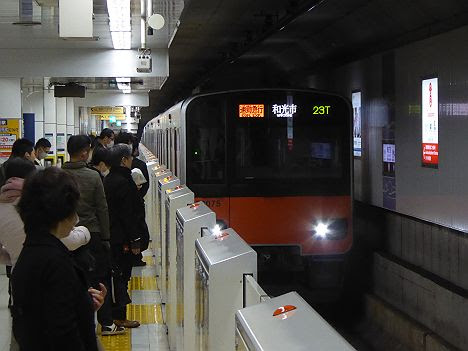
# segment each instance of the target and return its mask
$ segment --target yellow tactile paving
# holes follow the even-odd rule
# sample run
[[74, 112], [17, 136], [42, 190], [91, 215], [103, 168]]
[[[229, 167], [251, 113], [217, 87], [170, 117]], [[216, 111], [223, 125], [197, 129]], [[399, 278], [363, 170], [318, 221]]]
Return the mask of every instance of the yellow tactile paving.
[[107, 336], [100, 336], [101, 343], [106, 351], [131, 351], [132, 347], [131, 336], [131, 330], [127, 329], [125, 333], [121, 335]]
[[158, 287], [156, 281], [156, 277], [131, 277], [131, 279], [128, 285], [128, 289], [131, 291], [132, 290], [158, 290]]
[[155, 262], [154, 257], [150, 256], [143, 256], [142, 260], [149, 266], [154, 266], [155, 264]]
[[130, 304], [132, 305], [127, 305], [127, 318], [130, 320], [138, 320], [142, 324], [163, 324], [162, 310], [160, 304], [156, 304], [140, 305]]

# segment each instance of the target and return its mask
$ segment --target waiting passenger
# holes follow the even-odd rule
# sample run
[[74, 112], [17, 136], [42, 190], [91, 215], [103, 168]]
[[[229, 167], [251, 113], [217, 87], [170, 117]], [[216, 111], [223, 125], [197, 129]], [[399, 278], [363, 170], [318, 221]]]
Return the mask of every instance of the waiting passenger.
[[104, 148], [97, 148], [93, 154], [91, 159], [88, 165], [89, 168], [97, 172], [100, 175], [102, 182], [106, 176], [109, 174], [110, 169], [109, 162], [109, 150]]
[[[32, 174], [36, 171], [36, 167], [29, 161], [18, 157], [11, 160], [6, 167], [6, 175], [7, 179], [6, 183], [0, 190], [0, 227], [0, 264], [5, 264], [8, 268], [9, 276], [11, 271], [11, 267], [15, 265], [23, 246], [26, 236], [23, 223], [16, 208], [23, 190], [24, 179]], [[62, 243], [71, 251], [75, 250], [83, 245], [87, 244], [90, 239], [90, 232], [84, 227], [75, 227], [67, 237], [61, 239]], [[16, 346], [16, 343], [12, 337], [11, 344]]]
[[35, 157], [34, 164], [42, 168], [46, 166], [43, 164], [44, 160], [47, 156], [51, 148], [51, 144], [50, 141], [44, 138], [40, 138], [36, 143], [34, 148], [36, 159]]
[[106, 128], [101, 131], [100, 135], [96, 138], [97, 140], [96, 147], [102, 146], [105, 148], [110, 149], [113, 145], [114, 147], [114, 140], [115, 136], [113, 130], [109, 128]]
[[110, 151], [110, 161], [111, 169], [109, 174], [104, 180], [105, 191], [109, 209], [112, 255], [114, 262], [114, 290], [116, 301], [114, 312], [114, 323], [129, 328], [138, 327], [140, 322], [134, 321], [130, 321], [126, 319], [126, 305], [131, 302], [128, 292], [127, 286], [131, 276], [134, 255], [139, 255], [141, 248], [141, 228], [138, 219], [141, 203], [141, 198], [131, 175], [132, 154], [132, 150], [130, 146], [122, 144], [117, 144]]
[[[140, 227], [141, 239], [141, 252], [147, 249], [149, 245], [149, 232], [146, 221], [145, 214], [146, 216], [145, 209], [144, 197], [149, 187], [149, 175], [147, 170], [146, 163], [138, 159], [137, 160], [138, 150], [138, 144], [135, 137], [131, 134], [126, 132], [120, 132], [116, 137], [116, 142], [119, 143], [126, 144], [132, 147], [132, 153], [133, 159], [131, 167], [133, 169], [139, 169], [146, 179], [146, 182], [139, 182], [141, 186], [137, 186], [141, 199], [138, 209], [139, 215], [137, 219]], [[142, 259], [142, 253], [134, 257], [133, 264], [135, 266], [144, 266], [147, 264]]]
[[12, 147], [12, 151], [11, 155], [8, 160], [3, 163], [0, 168], [0, 187], [4, 185], [7, 178], [5, 176], [5, 169], [8, 163], [13, 159], [17, 157], [25, 159], [31, 161], [29, 162], [34, 162], [35, 158], [36, 158], [34, 150], [34, 143], [27, 139], [22, 138], [15, 141]]
[[[91, 234], [91, 238], [90, 242], [87, 246], [91, 255], [93, 260], [90, 262], [86, 260], [86, 252], [79, 252], [79, 258], [89, 271], [89, 277], [93, 286], [98, 287], [102, 282], [109, 290], [111, 279], [109, 232], [109, 220], [107, 203], [101, 178], [97, 172], [88, 168], [86, 162], [91, 146], [91, 142], [88, 136], [84, 135], [71, 136], [67, 144], [67, 149], [70, 155], [70, 162], [66, 162], [62, 167], [63, 170], [75, 176], [79, 186], [80, 195], [80, 199], [78, 203], [77, 213], [79, 217], [79, 224], [87, 227]], [[113, 323], [112, 312], [112, 303], [109, 295], [104, 304], [98, 313], [98, 320], [102, 327], [102, 335], [112, 335], [124, 333], [124, 329], [117, 326]]]
[[102, 284], [99, 290], [89, 288], [84, 272], [75, 264], [67, 249], [59, 239], [67, 237], [79, 218], [76, 213], [80, 194], [76, 180], [64, 171], [54, 167], [40, 171], [26, 180], [21, 198], [18, 204], [18, 210], [24, 225], [26, 240], [17, 263], [13, 271], [11, 282], [13, 303], [12, 310], [14, 335], [22, 351], [48, 351], [53, 350], [86, 351], [98, 351], [94, 320], [94, 311], [99, 309], [104, 300], [106, 289]]

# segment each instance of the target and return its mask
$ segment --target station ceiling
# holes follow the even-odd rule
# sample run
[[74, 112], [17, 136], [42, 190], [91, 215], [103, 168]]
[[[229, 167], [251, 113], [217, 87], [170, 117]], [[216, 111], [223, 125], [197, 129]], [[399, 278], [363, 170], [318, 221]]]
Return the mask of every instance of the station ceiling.
[[317, 70], [329, 68], [453, 29], [468, 24], [468, 1], [463, 0], [257, 0], [186, 0], [177, 33], [170, 47], [170, 76], [161, 89], [150, 91], [150, 106], [145, 115], [147, 119], [153, 117], [178, 101], [196, 92], [217, 89], [270, 86], [305, 86], [305, 77]]

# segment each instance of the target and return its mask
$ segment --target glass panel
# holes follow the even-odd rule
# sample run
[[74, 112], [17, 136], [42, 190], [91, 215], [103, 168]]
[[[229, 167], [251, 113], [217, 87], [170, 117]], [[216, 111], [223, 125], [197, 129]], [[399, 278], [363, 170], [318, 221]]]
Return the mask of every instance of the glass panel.
[[225, 182], [225, 108], [224, 100], [219, 97], [215, 96], [196, 100], [189, 105], [187, 113], [187, 173], [191, 183], [200, 184], [217, 184]]

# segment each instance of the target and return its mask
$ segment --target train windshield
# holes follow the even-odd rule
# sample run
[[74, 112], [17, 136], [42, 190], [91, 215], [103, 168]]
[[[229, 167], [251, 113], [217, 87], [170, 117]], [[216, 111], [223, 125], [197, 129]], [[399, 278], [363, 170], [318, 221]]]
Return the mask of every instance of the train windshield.
[[[248, 102], [256, 101], [256, 104], [246, 104], [246, 97], [238, 97], [234, 103], [233, 117], [234, 129], [233, 141], [235, 162], [234, 177], [237, 182], [256, 180], [269, 181], [279, 180], [294, 182], [298, 181], [305, 182], [320, 178], [335, 179], [346, 177], [349, 169], [349, 123], [346, 105], [335, 97], [312, 94], [294, 94], [276, 93], [266, 99], [259, 97], [253, 99], [249, 97]], [[258, 105], [263, 106], [263, 114], [252, 114], [246, 118], [242, 110], [248, 105], [253, 106]]]

